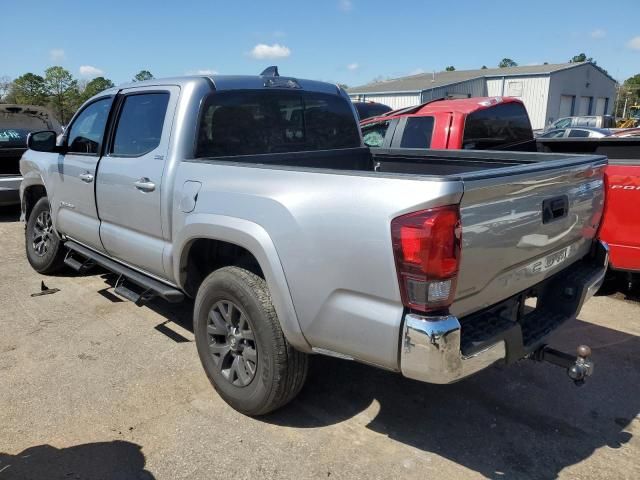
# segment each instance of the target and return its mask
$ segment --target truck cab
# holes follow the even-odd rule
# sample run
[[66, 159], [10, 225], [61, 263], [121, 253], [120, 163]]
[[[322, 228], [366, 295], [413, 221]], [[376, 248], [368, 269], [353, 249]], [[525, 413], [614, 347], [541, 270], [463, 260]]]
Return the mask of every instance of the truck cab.
[[465, 99], [438, 99], [416, 106], [393, 111], [361, 122], [364, 143], [371, 148], [415, 148], [484, 150], [488, 149], [535, 150], [531, 125], [524, 104], [516, 98], [498, 97], [478, 97]]

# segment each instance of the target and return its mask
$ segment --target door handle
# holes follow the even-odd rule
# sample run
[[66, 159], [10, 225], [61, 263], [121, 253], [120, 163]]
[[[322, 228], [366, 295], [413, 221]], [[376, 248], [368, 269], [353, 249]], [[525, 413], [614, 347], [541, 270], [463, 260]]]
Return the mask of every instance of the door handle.
[[89, 183], [93, 182], [94, 177], [95, 176], [91, 174], [87, 172], [88, 173], [83, 173], [79, 175], [79, 178], [84, 182]]
[[139, 181], [134, 182], [135, 188], [143, 192], [151, 192], [155, 190], [156, 185], [149, 178], [145, 177], [142, 178], [138, 180]]

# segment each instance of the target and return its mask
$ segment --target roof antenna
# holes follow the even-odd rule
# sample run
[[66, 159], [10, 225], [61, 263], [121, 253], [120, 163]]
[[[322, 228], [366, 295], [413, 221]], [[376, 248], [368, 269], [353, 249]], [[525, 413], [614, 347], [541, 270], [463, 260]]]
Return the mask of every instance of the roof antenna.
[[279, 77], [278, 67], [276, 66], [270, 66], [261, 72], [260, 76], [266, 76]]

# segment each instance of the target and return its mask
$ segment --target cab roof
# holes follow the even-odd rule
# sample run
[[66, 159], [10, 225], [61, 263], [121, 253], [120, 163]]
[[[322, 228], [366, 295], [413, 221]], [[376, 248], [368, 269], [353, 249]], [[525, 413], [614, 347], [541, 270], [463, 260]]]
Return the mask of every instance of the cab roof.
[[452, 99], [435, 99], [416, 106], [403, 108], [388, 112], [380, 116], [366, 119], [366, 123], [411, 115], [419, 116], [432, 114], [438, 112], [452, 112], [466, 114], [493, 107], [497, 105], [511, 103], [518, 103], [523, 104], [521, 100], [511, 97], [470, 97], [472, 98]]
[[[184, 88], [190, 84], [207, 81], [216, 91], [245, 89], [252, 90], [258, 90], [267, 88], [299, 90], [339, 95], [341, 90], [337, 85], [318, 81], [281, 76], [239, 75], [193, 75], [191, 76], [184, 76], [154, 79], [137, 82], [133, 82], [117, 86], [103, 92], [113, 94], [124, 89], [140, 87], [176, 85]], [[273, 80], [275, 84], [267, 85], [268, 80]]]

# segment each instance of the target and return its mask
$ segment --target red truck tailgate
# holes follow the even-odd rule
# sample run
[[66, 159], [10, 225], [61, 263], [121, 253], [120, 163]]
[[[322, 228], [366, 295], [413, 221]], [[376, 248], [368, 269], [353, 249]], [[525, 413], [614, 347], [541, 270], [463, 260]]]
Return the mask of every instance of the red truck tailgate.
[[600, 232], [600, 238], [608, 243], [610, 248], [610, 265], [616, 269], [631, 271], [640, 271], [640, 165], [608, 165], [605, 176], [607, 185], [605, 212], [604, 218]]

